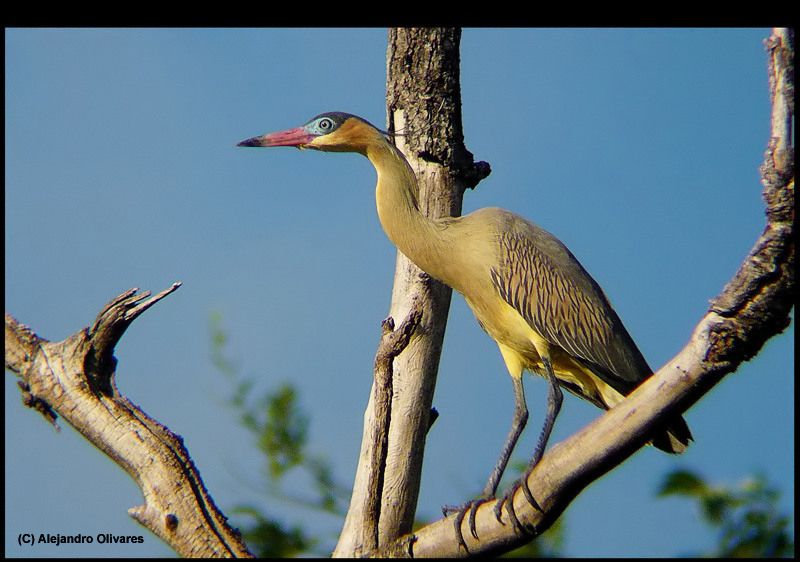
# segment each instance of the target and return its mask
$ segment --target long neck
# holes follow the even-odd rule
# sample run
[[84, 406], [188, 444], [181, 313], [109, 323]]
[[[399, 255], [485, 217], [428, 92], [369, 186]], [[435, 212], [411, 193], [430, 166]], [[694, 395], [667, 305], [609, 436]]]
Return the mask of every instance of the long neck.
[[388, 237], [399, 250], [424, 271], [435, 278], [452, 285], [448, 273], [452, 245], [447, 227], [443, 223], [429, 219], [422, 214], [418, 205], [418, 187], [415, 174], [400, 151], [382, 137], [367, 147], [366, 154], [376, 169], [378, 177], [376, 189], [376, 201], [379, 218], [383, 228]]

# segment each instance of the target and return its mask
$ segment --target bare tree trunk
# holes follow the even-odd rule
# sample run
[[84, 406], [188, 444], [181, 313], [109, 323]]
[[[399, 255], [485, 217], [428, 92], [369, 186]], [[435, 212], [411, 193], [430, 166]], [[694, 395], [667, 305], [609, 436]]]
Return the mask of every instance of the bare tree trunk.
[[[431, 278], [398, 251], [390, 317], [401, 320], [415, 310], [421, 312], [420, 323], [406, 350], [394, 359], [391, 419], [388, 430], [388, 451], [384, 462], [375, 461], [377, 455], [375, 441], [370, 430], [376, 423], [374, 398], [370, 400], [365, 413], [362, 447], [349, 510], [334, 556], [353, 556], [370, 550], [370, 509], [366, 508], [370, 466], [385, 464], [378, 519], [380, 544], [385, 544], [410, 531], [416, 509], [427, 432], [431, 422], [431, 405], [452, 290]], [[419, 200], [421, 211], [431, 218], [460, 215], [464, 190], [473, 186], [490, 172], [488, 164], [475, 162], [464, 146], [461, 119], [459, 48], [460, 29], [392, 29], [389, 33], [387, 60], [387, 107], [389, 130], [397, 133], [396, 142], [416, 172], [420, 188]]]

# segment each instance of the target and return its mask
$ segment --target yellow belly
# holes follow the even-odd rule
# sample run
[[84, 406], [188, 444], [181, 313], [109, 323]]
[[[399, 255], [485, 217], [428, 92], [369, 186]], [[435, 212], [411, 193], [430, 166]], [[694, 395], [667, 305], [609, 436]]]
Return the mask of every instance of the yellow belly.
[[509, 372], [514, 377], [521, 377], [525, 368], [544, 377], [545, 371], [542, 356], [549, 357], [556, 377], [566, 383], [569, 389], [594, 402], [599, 402], [609, 408], [623, 400], [624, 396], [610, 386], [559, 346], [552, 344], [530, 326], [524, 318], [512, 307], [499, 297], [490, 307], [483, 307], [466, 300], [486, 331], [497, 343]]

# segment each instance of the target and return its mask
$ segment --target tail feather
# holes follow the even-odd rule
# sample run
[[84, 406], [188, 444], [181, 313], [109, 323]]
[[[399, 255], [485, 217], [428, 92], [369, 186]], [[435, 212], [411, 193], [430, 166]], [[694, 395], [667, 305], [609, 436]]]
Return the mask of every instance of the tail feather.
[[679, 454], [684, 452], [693, 438], [688, 426], [682, 416], [671, 420], [667, 426], [666, 432], [660, 433], [652, 440], [652, 444], [657, 448], [668, 453], [675, 454]]

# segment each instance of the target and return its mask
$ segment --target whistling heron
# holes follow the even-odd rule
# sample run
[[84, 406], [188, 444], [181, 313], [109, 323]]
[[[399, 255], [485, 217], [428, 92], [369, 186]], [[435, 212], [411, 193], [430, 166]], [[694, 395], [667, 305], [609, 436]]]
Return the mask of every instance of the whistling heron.
[[[562, 402], [561, 387], [603, 409], [612, 408], [653, 373], [600, 287], [565, 246], [548, 232], [514, 213], [497, 208], [484, 208], [464, 216], [430, 220], [419, 211], [417, 178], [402, 153], [386, 139], [386, 134], [359, 117], [341, 112], [319, 114], [301, 127], [243, 140], [238, 146], [268, 147], [283, 146], [342, 152], [358, 152], [369, 159], [377, 171], [376, 201], [380, 221], [391, 242], [421, 269], [462, 294], [484, 330], [496, 341], [513, 382], [515, 405], [511, 430], [481, 498], [449, 511], [459, 511], [456, 525], [459, 541], [463, 544], [460, 527], [466, 509], [470, 508], [470, 528], [475, 535], [474, 517], [477, 506], [496, 495], [497, 487], [528, 416], [522, 381], [525, 368], [543, 376], [549, 381], [548, 404], [546, 420], [528, 471], [540, 460]], [[652, 440], [653, 445], [669, 453], [681, 453], [692, 438], [684, 419], [674, 416]], [[510, 518], [519, 526], [509, 497], [520, 487], [522, 478], [504, 496]], [[529, 501], [536, 505], [526, 484], [521, 486]], [[499, 520], [502, 501], [498, 501], [494, 512]]]

